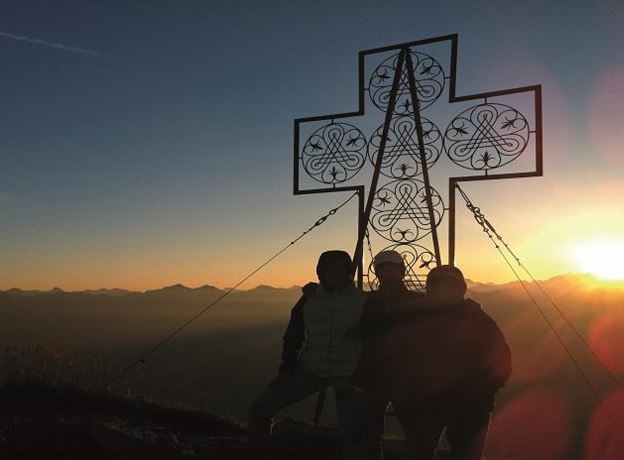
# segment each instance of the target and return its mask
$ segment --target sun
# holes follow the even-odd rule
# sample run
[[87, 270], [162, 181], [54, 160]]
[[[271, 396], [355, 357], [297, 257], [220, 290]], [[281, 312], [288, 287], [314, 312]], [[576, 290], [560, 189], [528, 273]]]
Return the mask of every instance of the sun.
[[597, 240], [579, 244], [572, 251], [577, 264], [582, 271], [589, 273], [606, 280], [624, 280], [624, 241], [612, 239], [610, 240], [605, 239], [603, 240]]

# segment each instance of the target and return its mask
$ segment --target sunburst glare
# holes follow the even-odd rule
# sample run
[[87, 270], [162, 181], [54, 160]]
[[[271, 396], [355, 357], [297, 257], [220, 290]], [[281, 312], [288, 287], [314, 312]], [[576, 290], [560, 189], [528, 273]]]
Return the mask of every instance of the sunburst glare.
[[609, 239], [591, 241], [580, 244], [572, 250], [576, 262], [581, 270], [592, 274], [600, 278], [608, 280], [624, 280], [624, 241]]

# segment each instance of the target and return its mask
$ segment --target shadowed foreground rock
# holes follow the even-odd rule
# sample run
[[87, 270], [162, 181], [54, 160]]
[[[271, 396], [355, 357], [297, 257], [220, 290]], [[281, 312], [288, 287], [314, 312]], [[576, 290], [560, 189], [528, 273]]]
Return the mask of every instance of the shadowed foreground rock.
[[[245, 448], [246, 429], [234, 420], [190, 410], [168, 408], [143, 401], [118, 398], [72, 389], [31, 385], [27, 386], [6, 386], [0, 389], [0, 459], [58, 459], [127, 460], [132, 459], [175, 460], [179, 459], [252, 460]], [[290, 419], [281, 419], [274, 428], [272, 450], [259, 458], [266, 459], [338, 459], [340, 442], [337, 431], [330, 427], [316, 427], [309, 423]], [[396, 459], [401, 449], [401, 442], [389, 440], [386, 447], [388, 460]]]

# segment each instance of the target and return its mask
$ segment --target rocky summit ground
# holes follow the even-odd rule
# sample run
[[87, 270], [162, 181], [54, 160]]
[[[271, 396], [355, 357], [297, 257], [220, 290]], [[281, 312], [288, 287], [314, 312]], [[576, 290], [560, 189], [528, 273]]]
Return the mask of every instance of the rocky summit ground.
[[[259, 457], [249, 455], [245, 448], [246, 429], [234, 420], [197, 411], [166, 407], [140, 400], [90, 393], [83, 390], [32, 385], [8, 386], [0, 388], [0, 459], [122, 460], [139, 459], [162, 460], [193, 459], [231, 460], [274, 459], [338, 459], [340, 441], [335, 428], [323, 426], [318, 427], [306, 422], [289, 419], [279, 419], [274, 428], [271, 451]], [[387, 459], [397, 458], [402, 446], [396, 441], [387, 441]]]

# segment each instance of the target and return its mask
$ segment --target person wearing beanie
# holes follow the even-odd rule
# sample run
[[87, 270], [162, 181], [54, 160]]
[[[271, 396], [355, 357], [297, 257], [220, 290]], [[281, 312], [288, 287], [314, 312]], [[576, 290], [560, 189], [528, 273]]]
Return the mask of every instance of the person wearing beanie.
[[466, 283], [462, 272], [454, 266], [444, 265], [432, 269], [427, 276], [426, 287], [427, 306], [400, 324], [396, 324], [386, 335], [384, 355], [385, 361], [386, 388], [406, 437], [410, 458], [433, 460], [438, 440], [445, 429], [452, 458], [463, 460], [480, 460], [484, 449], [496, 392], [505, 385], [511, 373], [511, 354], [503, 334], [493, 319], [483, 311], [478, 303], [466, 298]]
[[267, 450], [269, 443], [272, 417], [282, 409], [312, 395], [327, 386], [333, 386], [339, 422], [344, 437], [342, 458], [351, 460], [364, 458], [366, 451], [362, 418], [363, 402], [352, 386], [352, 378], [360, 356], [359, 326], [366, 295], [353, 284], [354, 265], [348, 253], [337, 250], [323, 252], [320, 256], [316, 270], [319, 282], [306, 290], [291, 312], [291, 317], [283, 338], [282, 361], [279, 367], [278, 375], [251, 404], [248, 416], [248, 435], [249, 447], [252, 454], [261, 454]]

